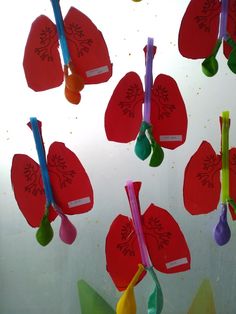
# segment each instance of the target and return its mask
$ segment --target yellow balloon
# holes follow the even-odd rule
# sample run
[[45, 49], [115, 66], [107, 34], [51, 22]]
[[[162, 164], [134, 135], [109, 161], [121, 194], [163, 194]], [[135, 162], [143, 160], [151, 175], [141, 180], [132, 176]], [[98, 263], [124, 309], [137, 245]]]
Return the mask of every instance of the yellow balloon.
[[119, 300], [116, 307], [116, 314], [136, 314], [136, 303], [134, 293], [134, 287], [143, 271], [144, 271], [144, 268], [142, 264], [139, 264], [138, 267], [139, 267], [138, 270], [131, 281], [127, 288]]

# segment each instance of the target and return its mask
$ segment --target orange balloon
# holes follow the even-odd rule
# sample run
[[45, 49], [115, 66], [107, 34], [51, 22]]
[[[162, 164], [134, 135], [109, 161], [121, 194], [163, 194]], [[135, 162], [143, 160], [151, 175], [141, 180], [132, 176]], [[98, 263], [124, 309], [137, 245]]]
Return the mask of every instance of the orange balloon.
[[68, 89], [75, 93], [77, 93], [81, 91], [84, 87], [84, 81], [82, 77], [74, 73], [68, 75], [65, 80], [66, 86]]
[[64, 91], [66, 99], [71, 103], [76, 105], [79, 104], [79, 103], [81, 99], [81, 95], [78, 91], [77, 93], [73, 92], [70, 88], [69, 90], [65, 85], [65, 91]]

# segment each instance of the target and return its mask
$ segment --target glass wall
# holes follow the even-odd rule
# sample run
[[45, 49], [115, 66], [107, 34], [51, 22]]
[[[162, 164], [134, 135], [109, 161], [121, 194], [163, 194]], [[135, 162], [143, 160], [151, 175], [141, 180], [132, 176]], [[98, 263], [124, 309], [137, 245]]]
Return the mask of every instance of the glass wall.
[[[167, 210], [178, 223], [186, 239], [191, 255], [191, 268], [187, 271], [169, 274], [155, 270], [161, 286], [164, 298], [163, 314], [180, 314], [187, 313], [202, 282], [206, 279], [210, 282], [217, 314], [232, 314], [236, 312], [234, 289], [236, 277], [234, 267], [236, 260], [234, 252], [236, 240], [235, 224], [228, 214], [228, 220], [231, 231], [231, 239], [225, 246], [218, 246], [213, 239], [212, 230], [219, 220], [220, 208], [207, 214], [191, 215], [185, 208], [183, 198], [184, 173], [187, 163], [203, 141], [208, 141], [219, 155], [221, 146], [221, 137], [219, 117], [223, 111], [229, 111], [231, 120], [229, 141], [232, 148], [236, 145], [236, 111], [235, 96], [236, 76], [229, 69], [221, 47], [218, 54], [219, 70], [213, 78], [206, 77], [201, 70], [202, 59], [193, 60], [182, 57], [178, 49], [178, 37], [181, 20], [190, 0], [173, 1], [145, 0], [136, 3], [130, 0], [114, 1], [102, 0], [60, 1], [63, 17], [71, 6], [76, 7], [91, 19], [102, 33], [107, 45], [113, 68], [113, 75], [106, 83], [86, 85], [81, 93], [82, 99], [78, 106], [70, 104], [64, 97], [64, 85], [38, 93], [28, 87], [23, 69], [24, 50], [32, 22], [40, 15], [46, 15], [54, 22], [53, 10], [50, 1], [23, 1], [1, 2], [1, 70], [0, 159], [0, 204], [1, 208], [0, 231], [0, 276], [1, 280], [0, 295], [0, 314], [38, 314], [43, 312], [53, 314], [82, 314], [77, 286], [78, 280], [84, 280], [96, 290], [114, 309], [121, 294], [116, 288], [106, 268], [105, 242], [111, 223], [120, 214], [130, 216], [130, 209], [125, 189], [126, 180], [141, 181], [140, 202], [142, 214], [151, 203]], [[32, 133], [27, 124], [31, 116], [42, 122], [42, 132], [46, 152], [54, 141], [63, 142], [81, 161], [90, 179], [94, 194], [94, 205], [91, 211], [69, 217], [79, 232], [73, 245], [64, 244], [59, 237], [60, 217], [53, 222], [54, 238], [45, 248], [35, 240], [36, 229], [30, 227], [19, 209], [12, 187], [11, 176], [12, 159], [15, 154], [24, 154], [39, 162]], [[136, 71], [144, 84], [145, 66], [144, 48], [148, 37], [152, 37], [157, 50], [153, 63], [153, 78], [160, 74], [167, 74], [175, 79], [181, 92], [186, 108], [188, 120], [186, 143], [174, 150], [164, 149], [164, 162], [158, 167], [149, 167], [147, 160], [143, 161], [137, 158], [134, 152], [135, 141], [123, 144], [107, 140], [104, 125], [104, 118], [109, 100], [119, 80], [129, 71]], [[147, 313], [147, 300], [153, 288], [151, 278], [147, 276], [135, 287], [138, 314]]]

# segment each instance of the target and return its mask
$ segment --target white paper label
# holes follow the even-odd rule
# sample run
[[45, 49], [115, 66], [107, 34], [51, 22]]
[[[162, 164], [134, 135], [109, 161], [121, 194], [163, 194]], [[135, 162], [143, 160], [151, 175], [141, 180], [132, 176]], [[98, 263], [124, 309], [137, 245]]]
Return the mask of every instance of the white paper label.
[[68, 207], [71, 208], [78, 206], [79, 206], [90, 203], [91, 202], [90, 197], [86, 197], [79, 199], [68, 202]]
[[97, 68], [87, 71], [86, 70], [86, 75], [87, 77], [91, 77], [105, 73], [109, 71], [108, 66], [104, 66]]
[[182, 141], [182, 135], [160, 135], [160, 141]]
[[181, 265], [189, 263], [188, 262], [187, 258], [185, 258], [187, 257], [176, 260], [166, 263], [167, 270], [168, 269]]

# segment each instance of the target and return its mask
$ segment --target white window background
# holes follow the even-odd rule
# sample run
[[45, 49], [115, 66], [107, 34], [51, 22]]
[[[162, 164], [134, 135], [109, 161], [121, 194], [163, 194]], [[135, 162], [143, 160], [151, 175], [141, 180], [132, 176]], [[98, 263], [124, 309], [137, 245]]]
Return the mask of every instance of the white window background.
[[[235, 267], [236, 259], [235, 255], [236, 229], [232, 219], [228, 216], [232, 235], [230, 242], [225, 247], [218, 247], [212, 239], [212, 229], [218, 220], [219, 210], [203, 216], [192, 216], [184, 209], [182, 188], [184, 169], [190, 158], [203, 140], [209, 141], [218, 153], [220, 148], [220, 136], [219, 117], [224, 110], [229, 110], [231, 119], [230, 134], [230, 146], [236, 146], [236, 77], [228, 68], [221, 49], [219, 53], [219, 72], [212, 78], [206, 78], [201, 71], [201, 60], [189, 60], [182, 57], [178, 51], [178, 32], [181, 19], [190, 0], [173, 1], [147, 0], [137, 3], [130, 0], [115, 1], [99, 0], [60, 0], [63, 16], [71, 6], [75, 6], [89, 17], [102, 32], [107, 44], [113, 66], [113, 75], [107, 83], [86, 86], [82, 92], [82, 102], [76, 107], [65, 100], [63, 86], [47, 91], [37, 93], [28, 88], [24, 75], [22, 64], [24, 49], [32, 21], [42, 13], [54, 20], [53, 11], [49, 0], [38, 1], [22, 0], [20, 1], [2, 1], [1, 6], [1, 98], [0, 131], [0, 269], [0, 314], [37, 314], [41, 313], [60, 314], [80, 314], [80, 308], [77, 290], [77, 280], [84, 279], [96, 289], [114, 308], [120, 294], [116, 289], [106, 271], [105, 252], [105, 239], [111, 223], [119, 213], [130, 215], [127, 197], [124, 188], [127, 179], [143, 181], [140, 196], [141, 207], [143, 212], [151, 202], [169, 211], [180, 225], [190, 248], [192, 258], [191, 271], [170, 275], [157, 272], [164, 294], [164, 305], [163, 314], [181, 314], [186, 313], [202, 280], [207, 277], [212, 284], [217, 314], [232, 314], [236, 312], [235, 297], [235, 286], [236, 278]], [[94, 191], [95, 203], [93, 209], [87, 213], [71, 217], [78, 230], [78, 236], [72, 247], [65, 244], [58, 238], [59, 218], [53, 224], [55, 235], [51, 243], [46, 247], [40, 247], [35, 238], [35, 230], [28, 226], [15, 201], [10, 180], [10, 171], [12, 158], [15, 153], [25, 153], [38, 161], [32, 133], [26, 125], [31, 116], [36, 116], [44, 124], [42, 129], [46, 150], [53, 141], [61, 141], [77, 155], [83, 164], [90, 178]], [[134, 143], [124, 144], [109, 142], [106, 138], [104, 127], [104, 114], [110, 97], [118, 81], [129, 71], [134, 70], [143, 78], [145, 69], [143, 49], [149, 37], [153, 37], [157, 50], [153, 66], [154, 77], [161, 73], [171, 75], [177, 82], [185, 102], [188, 115], [188, 132], [185, 144], [174, 151], [165, 150], [165, 160], [159, 168], [150, 168], [147, 162], [140, 161], [134, 154]], [[146, 313], [147, 298], [151, 290], [151, 281], [146, 277], [136, 288], [138, 314]]]

